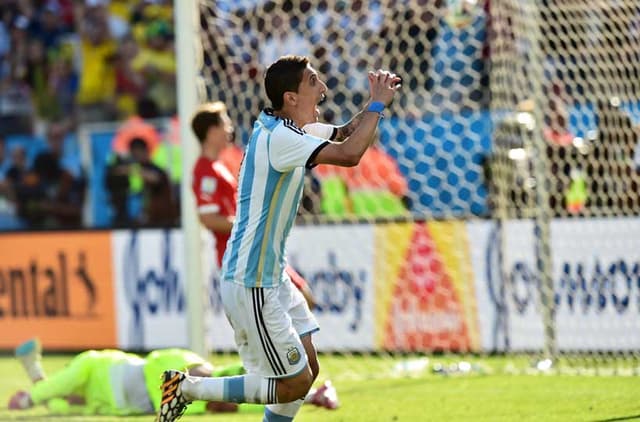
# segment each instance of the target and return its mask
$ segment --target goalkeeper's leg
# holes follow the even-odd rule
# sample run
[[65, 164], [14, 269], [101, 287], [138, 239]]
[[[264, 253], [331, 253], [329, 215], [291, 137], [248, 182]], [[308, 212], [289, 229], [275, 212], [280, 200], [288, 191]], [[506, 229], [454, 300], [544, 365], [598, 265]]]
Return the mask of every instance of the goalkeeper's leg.
[[67, 366], [48, 377], [34, 384], [31, 390], [31, 397], [35, 405], [43, 403], [52, 398], [64, 398], [80, 391], [87, 382], [89, 378], [95, 358], [100, 353], [92, 350], [81, 353], [72, 359]]
[[9, 408], [16, 409], [23, 409], [42, 404], [51, 405], [51, 399], [57, 399], [74, 404], [84, 404], [86, 397], [73, 395], [79, 391], [86, 384], [92, 369], [93, 356], [98, 352], [92, 351], [81, 353], [71, 360], [68, 365], [51, 377], [47, 377], [41, 365], [42, 353], [40, 340], [34, 338], [23, 343], [16, 348], [16, 356], [26, 371], [34, 385], [29, 392], [19, 391], [11, 399]]
[[22, 365], [32, 382], [35, 383], [45, 378], [46, 376], [41, 364], [42, 356], [41, 344], [38, 338], [33, 338], [19, 345], [15, 350], [16, 357]]

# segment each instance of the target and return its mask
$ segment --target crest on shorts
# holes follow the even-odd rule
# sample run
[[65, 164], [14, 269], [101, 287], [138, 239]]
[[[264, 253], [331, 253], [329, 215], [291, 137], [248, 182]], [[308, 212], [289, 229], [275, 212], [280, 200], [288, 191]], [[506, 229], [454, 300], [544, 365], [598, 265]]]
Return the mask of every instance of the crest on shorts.
[[297, 347], [293, 347], [289, 348], [286, 355], [289, 363], [290, 365], [294, 365], [298, 363], [300, 361], [301, 355]]

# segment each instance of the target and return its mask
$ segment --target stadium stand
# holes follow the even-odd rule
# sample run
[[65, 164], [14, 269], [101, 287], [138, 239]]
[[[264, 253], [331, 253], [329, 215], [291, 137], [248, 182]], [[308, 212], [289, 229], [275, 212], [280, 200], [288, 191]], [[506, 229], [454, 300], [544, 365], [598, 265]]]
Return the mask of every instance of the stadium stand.
[[[60, 0], [4, 0], [0, 14], [0, 134], [4, 151], [0, 156], [0, 230], [27, 228], [56, 228], [69, 227], [68, 222], [51, 221], [42, 210], [34, 213], [33, 201], [42, 197], [49, 188], [51, 174], [38, 174], [36, 156], [42, 155], [40, 162], [51, 161], [49, 134], [62, 128], [63, 148], [54, 154], [56, 162], [75, 188], [84, 190], [86, 180], [81, 164], [81, 149], [77, 135], [79, 124], [122, 121], [136, 115], [147, 118], [175, 115], [175, 62], [173, 56], [173, 14], [171, 1], [90, 0], [82, 1]], [[24, 176], [8, 176], [9, 170], [15, 167], [14, 158], [24, 156]], [[84, 205], [84, 191], [76, 199], [80, 211]], [[82, 227], [82, 221], [76, 220], [71, 226]]]

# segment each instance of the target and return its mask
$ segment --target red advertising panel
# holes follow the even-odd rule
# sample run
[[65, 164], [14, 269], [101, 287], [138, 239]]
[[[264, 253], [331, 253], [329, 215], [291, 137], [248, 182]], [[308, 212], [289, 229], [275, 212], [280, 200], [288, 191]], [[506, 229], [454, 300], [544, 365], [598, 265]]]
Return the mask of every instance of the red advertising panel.
[[466, 250], [468, 246], [464, 225], [452, 222], [415, 223], [402, 229], [391, 227], [379, 228], [380, 238], [378, 253], [386, 257], [384, 263], [395, 270], [377, 274], [385, 279], [380, 285], [377, 298], [383, 306], [378, 309], [378, 315], [384, 328], [381, 346], [386, 350], [403, 351], [469, 351], [478, 350], [475, 302], [472, 294], [465, 295], [473, 285], [473, 279], [469, 274], [470, 265]]

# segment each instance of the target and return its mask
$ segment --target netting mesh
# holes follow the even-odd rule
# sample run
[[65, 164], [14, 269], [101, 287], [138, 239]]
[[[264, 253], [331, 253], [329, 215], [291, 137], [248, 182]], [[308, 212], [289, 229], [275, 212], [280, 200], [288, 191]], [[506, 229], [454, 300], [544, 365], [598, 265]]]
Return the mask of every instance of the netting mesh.
[[[288, 53], [308, 55], [328, 86], [328, 100], [321, 108], [323, 121], [334, 124], [343, 124], [362, 108], [368, 97], [367, 70], [380, 68], [391, 69], [403, 78], [402, 94], [397, 99], [380, 127], [380, 144], [382, 152], [391, 157], [400, 180], [392, 184], [376, 171], [364, 178], [356, 169], [345, 176], [349, 192], [364, 189], [386, 190], [402, 200], [405, 208], [417, 215], [486, 214], [486, 193], [482, 180], [482, 159], [489, 146], [490, 125], [483, 111], [488, 100], [486, 87], [487, 77], [483, 49], [485, 42], [485, 13], [480, 5], [474, 5], [464, 17], [466, 25], [460, 30], [447, 23], [451, 14], [445, 3], [439, 2], [381, 0], [377, 1], [275, 1], [243, 3], [201, 2], [201, 15], [205, 56], [204, 76], [210, 98], [220, 98], [228, 103], [241, 140], [246, 142], [258, 110], [266, 105], [262, 79], [267, 66], [281, 55]], [[358, 205], [358, 198], [347, 198], [346, 211], [336, 211], [329, 205], [316, 204], [313, 210], [343, 217], [353, 215], [373, 217], [403, 214], [399, 206], [390, 211], [372, 206], [363, 211]], [[463, 24], [462, 16], [451, 19], [453, 24]]]
[[[494, 118], [494, 152], [490, 161], [489, 181], [493, 214], [501, 223], [501, 265], [507, 297], [512, 294], [515, 311], [511, 311], [511, 349], [535, 349], [536, 343], [514, 333], [526, 333], [532, 338], [541, 335], [545, 338], [544, 352], [573, 356], [573, 352], [594, 357], [601, 365], [604, 352], [618, 352], [637, 361], [638, 337], [635, 333], [638, 307], [631, 303], [636, 294], [638, 255], [631, 245], [638, 232], [636, 216], [640, 210], [638, 199], [637, 124], [639, 116], [639, 39], [640, 10], [636, 1], [594, 2], [577, 0], [533, 2], [491, 0], [491, 34], [489, 38], [491, 65], [491, 106]], [[527, 297], [538, 308], [541, 318], [536, 326], [524, 319]], [[529, 217], [534, 221], [531, 225], [523, 224]]]
[[[640, 117], [640, 7], [635, 1], [595, 2], [584, 0], [470, 0], [274, 1], [230, 2], [200, 0], [205, 98], [225, 101], [236, 125], [238, 144], [246, 144], [257, 112], [267, 105], [261, 82], [267, 66], [283, 53], [308, 55], [328, 86], [328, 101], [321, 106], [322, 121], [340, 125], [361, 109], [368, 97], [366, 71], [378, 68], [391, 69], [403, 78], [403, 89], [380, 125], [378, 148], [355, 169], [317, 168], [308, 184], [306, 205], [301, 208], [301, 222], [356, 219], [373, 223], [401, 217], [401, 223], [373, 225], [373, 233], [345, 236], [340, 254], [330, 255], [324, 265], [334, 273], [303, 273], [324, 294], [317, 313], [331, 313], [354, 298], [364, 318], [369, 318], [363, 286], [369, 281], [375, 285], [375, 302], [372, 306], [374, 341], [364, 349], [391, 351], [543, 351], [547, 354], [620, 352], [635, 357], [640, 345], [638, 322], [640, 275], [636, 243], [628, 233], [640, 233], [640, 224], [630, 218], [640, 211], [636, 122]], [[300, 251], [322, 238], [310, 229], [292, 241], [293, 260], [306, 268], [323, 267]], [[352, 268], [341, 274], [340, 257], [371, 255], [372, 282]], [[336, 301], [329, 292], [339, 284], [351, 293]], [[362, 235], [356, 246], [349, 243]]]
[[[586, 1], [546, 1], [540, 6], [538, 23], [531, 21], [524, 6], [519, 2], [492, 1], [492, 16], [495, 32], [491, 44], [494, 77], [492, 85], [493, 108], [511, 113], [497, 126], [496, 145], [506, 152], [507, 173], [496, 179], [506, 181], [509, 215], [529, 215], [534, 208], [535, 177], [532, 173], [531, 146], [523, 142], [531, 131], [540, 130], [550, 167], [548, 176], [549, 206], [554, 216], [582, 215], [593, 216], [635, 215], [639, 212], [637, 164], [634, 160], [637, 141], [638, 102], [640, 85], [639, 74], [638, 4], [632, 1], [594, 4]], [[540, 31], [538, 56], [532, 56], [531, 39], [526, 30], [539, 23]], [[533, 80], [539, 80], [541, 87], [540, 98], [533, 97]], [[541, 74], [532, 74], [536, 62], [543, 64]]]

